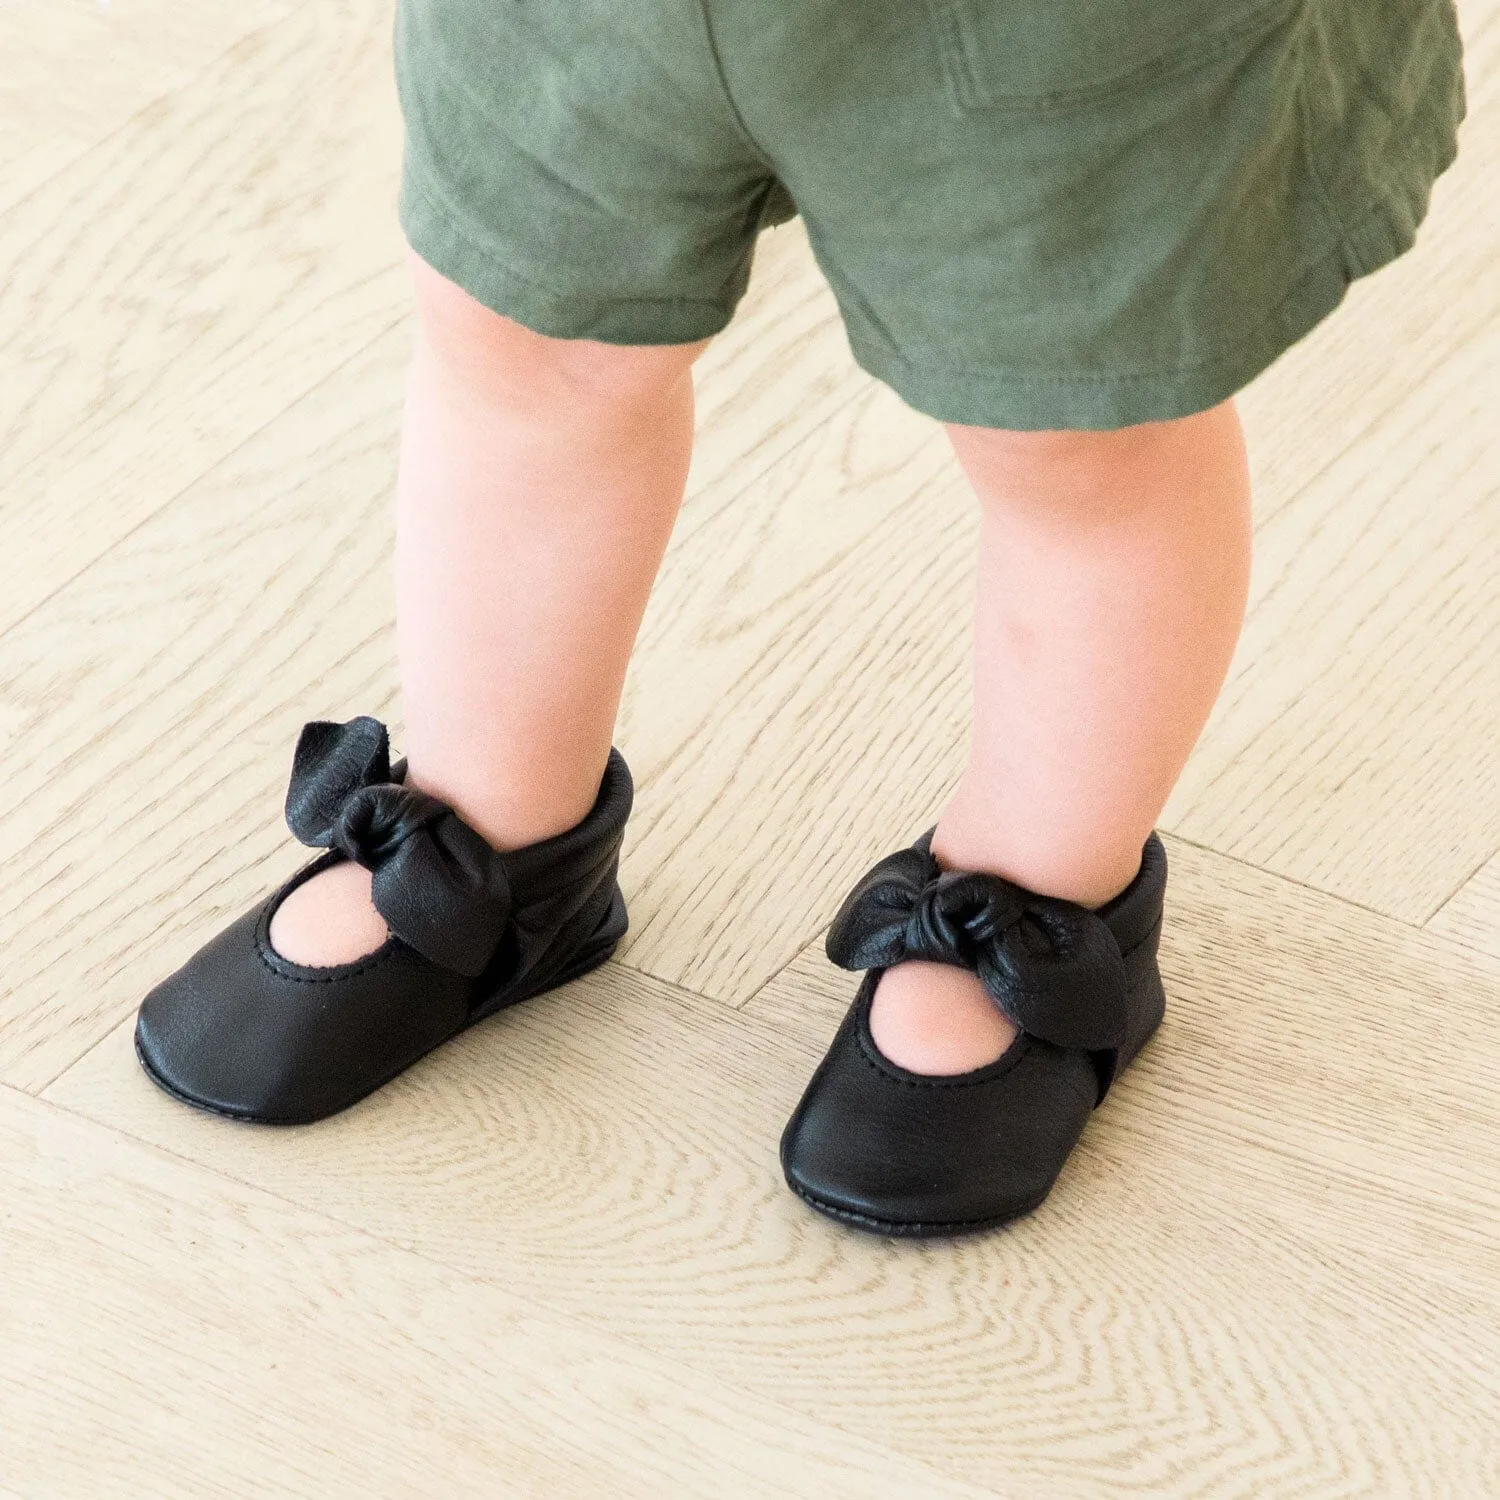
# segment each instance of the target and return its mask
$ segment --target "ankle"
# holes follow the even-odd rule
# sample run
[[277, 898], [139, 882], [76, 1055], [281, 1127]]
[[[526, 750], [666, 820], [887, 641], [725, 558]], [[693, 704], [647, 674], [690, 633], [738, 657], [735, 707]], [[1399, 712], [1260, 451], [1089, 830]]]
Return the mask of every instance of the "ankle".
[[407, 783], [446, 803], [496, 850], [515, 850], [546, 840], [575, 827], [586, 817], [596, 802], [603, 773], [603, 758], [596, 769], [592, 756], [586, 766], [572, 767], [556, 758], [546, 771], [520, 772], [514, 767], [480, 767], [448, 757], [424, 757], [409, 767]]
[[1133, 830], [1102, 830], [1087, 839], [1057, 837], [1045, 827], [1030, 829], [1005, 824], [976, 800], [964, 796], [962, 786], [944, 811], [932, 838], [932, 853], [943, 868], [996, 874], [1034, 893], [1073, 902], [1095, 910], [1126, 890], [1139, 871], [1145, 834], [1137, 841]]

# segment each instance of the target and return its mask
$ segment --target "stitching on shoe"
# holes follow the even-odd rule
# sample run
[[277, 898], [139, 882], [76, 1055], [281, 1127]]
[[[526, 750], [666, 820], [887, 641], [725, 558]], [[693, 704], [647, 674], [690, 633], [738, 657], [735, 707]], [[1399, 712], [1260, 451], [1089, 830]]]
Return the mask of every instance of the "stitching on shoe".
[[[964, 1075], [936, 1075], [905, 1077], [891, 1071], [883, 1058], [871, 1056], [862, 1037], [858, 1037], [860, 1056], [871, 1068], [888, 1081], [914, 1089], [929, 1088], [947, 1088], [951, 1089], [983, 1087], [1006, 1078], [1031, 1050], [1032, 1038], [1023, 1031], [1009, 1050], [1016, 1054], [1006, 1067], [995, 1072], [990, 1072], [1007, 1054], [973, 1072], [985, 1072], [985, 1077], [971, 1077]], [[1070, 1077], [1063, 1080], [1081, 1102], [1092, 1109], [1098, 1101], [1082, 1091]]]
[[[865, 1035], [867, 1020], [854, 1027], [859, 1056], [875, 1071], [888, 1081], [915, 1089], [928, 1088], [964, 1088], [981, 1087], [1005, 1077], [1029, 1054], [1034, 1037], [1020, 1029], [1016, 1039], [1000, 1058], [971, 1071], [985, 1076], [953, 1075], [922, 1075], [902, 1076], [910, 1070], [894, 1071], [898, 1066], [877, 1051], [872, 1053]], [[1127, 958], [1148, 945], [1161, 926], [1159, 917], [1142, 939], [1121, 952], [1122, 959]], [[1089, 1099], [1070, 1081], [1075, 1093], [1084, 1102], [1094, 1105], [1099, 1101]], [[997, 1068], [1008, 1056], [1010, 1060], [1005, 1068]]]
[[[872, 1055], [863, 1034], [864, 1026], [856, 1028], [855, 1036], [860, 1056], [871, 1068], [889, 1081], [912, 1088], [945, 1088], [949, 1089], [982, 1087], [1008, 1075], [1030, 1051], [1033, 1038], [1025, 1032], [1021, 1032], [1003, 1055], [969, 1073], [983, 1073], [982, 1078], [965, 1075], [915, 1075], [908, 1077], [892, 1070], [895, 1065], [878, 1053]], [[1005, 1067], [991, 1073], [1008, 1056], [1010, 1060]]]
[[364, 960], [356, 960], [354, 965], [329, 966], [326, 974], [311, 973], [305, 974], [289, 973], [283, 966], [293, 963], [266, 946], [262, 936], [258, 922], [252, 940], [257, 956], [263, 967], [280, 979], [300, 984], [331, 984], [358, 977], [387, 962], [395, 955], [389, 941]]

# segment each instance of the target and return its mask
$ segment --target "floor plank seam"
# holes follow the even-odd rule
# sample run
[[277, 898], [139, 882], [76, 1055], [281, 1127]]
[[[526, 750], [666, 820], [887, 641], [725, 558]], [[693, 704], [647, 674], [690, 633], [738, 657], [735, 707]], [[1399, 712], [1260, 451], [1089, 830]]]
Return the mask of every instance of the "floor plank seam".
[[[810, 950], [819, 944], [826, 934], [829, 924], [822, 924], [819, 929], [795, 950], [778, 968], [759, 984], [742, 1000], [734, 1005], [734, 1009], [743, 1013], [776, 981], [780, 978]], [[757, 1020], [762, 1019], [757, 1015]]]
[[[80, 1052], [37, 1088], [28, 1090], [0, 1079], [0, 1087], [18, 1093], [50, 1103], [55, 1102], [45, 1099], [45, 1094], [75, 1067], [80, 1065], [112, 1037], [119, 1023], [107, 1028]], [[53, 1104], [59, 1108], [67, 1107]]]
[[1423, 921], [1416, 921], [1393, 914], [1378, 907], [1257, 863], [1244, 857], [1178, 834], [1164, 827], [1161, 831], [1171, 840], [1210, 856], [1228, 861], [1244, 868], [1352, 909], [1358, 910], [1410, 932], [1420, 933], [1441, 941], [1441, 935], [1428, 932]]
[[[362, 356], [380, 339], [388, 336], [406, 321], [407, 314], [385, 325], [321, 374], [313, 384], [292, 397], [286, 404], [216, 457], [207, 466], [187, 480], [76, 571], [60, 579], [54, 587], [36, 600], [21, 614], [0, 628], [0, 642], [91, 571], [150, 523], [158, 518], [294, 408], [339, 374], [351, 363]], [[36, 464], [45, 466], [46, 451], [36, 456]]]
[[718, 1010], [734, 1011], [740, 1008], [733, 1003], [705, 991], [695, 989], [669, 976], [660, 974], [640, 964], [632, 963], [627, 953], [624, 957], [615, 957], [609, 962], [632, 974], [664, 987], [670, 992], [670, 998], [683, 1005], [691, 1008], [694, 1002], [706, 1003]]
[[[367, 130], [398, 146], [387, 0], [319, 20], [285, 0], [177, 17], [165, 0], [77, 0], [76, 26], [40, 41], [16, 104], [45, 150], [13, 184], [18, 275], [58, 283], [35, 391], [17, 406], [21, 490], [46, 503], [17, 536], [15, 619], [0, 619], [0, 742], [11, 748], [15, 975], [0, 1021], [2, 1249], [20, 1278], [0, 1315], [0, 1500], [288, 1495], [487, 1493], [923, 1500], [990, 1497], [1500, 1495], [1499, 1192], [1500, 849], [1500, 789], [1495, 435], [1484, 418], [1500, 347], [1500, 284], [1485, 281], [1500, 171], [1500, 0], [1460, 0], [1470, 104], [1459, 157], [1410, 262], [1355, 289], [1337, 320], [1243, 394], [1255, 470], [1257, 587], [1229, 683], [1182, 789], [1165, 928], [1168, 1024], [1112, 1095], [1043, 1213], [985, 1239], [919, 1245], [865, 1237], [812, 1213], [783, 1187], [776, 1140], [860, 982], [823, 952], [843, 878], [944, 776], [970, 722], [962, 621], [920, 610], [955, 587], [974, 502], [941, 430], [855, 367], [801, 223], [767, 236], [753, 296], [699, 367], [695, 472], [616, 736], [644, 768], [625, 871], [633, 928], [606, 967], [420, 1062], [412, 1077], [325, 1129], [246, 1125], [186, 1107], [153, 1088], [133, 1049], [136, 1007], [167, 969], [309, 859], [279, 819], [280, 761], [303, 718], [374, 712], [401, 732], [388, 576], [399, 379], [415, 327], [386, 163], [358, 150]], [[284, 63], [296, 51], [348, 109], [311, 112], [310, 151], [284, 153]], [[164, 231], [137, 203], [171, 202], [222, 164], [257, 191], [258, 216], [237, 191]], [[112, 165], [166, 144], [200, 121], [126, 201]], [[86, 285], [117, 242], [146, 270]]]
[[[1241, 857], [1169, 832], [1167, 837], [1212, 858], [1221, 859], [1316, 896], [1359, 911], [1473, 959], [1485, 958], [1484, 951], [1451, 935], [1430, 929], [1425, 923], [1415, 923], [1349, 898], [1256, 864]], [[783, 1032], [787, 1030], [773, 1017], [750, 1012], [751, 1004], [824, 937], [828, 928], [825, 922], [742, 1001], [735, 1002], [683, 984], [669, 976], [630, 961], [628, 954], [611, 961], [632, 973], [666, 988], [674, 1000], [690, 1008], [696, 1002], [732, 1011]], [[114, 1023], [32, 1091], [1, 1083], [0, 1087], [6, 1087], [31, 1097], [42, 1098], [58, 1081], [110, 1039], [119, 1023]]]
[[[0, 1081], [0, 1092], [54, 1111], [91, 1128], [112, 1133], [147, 1153], [157, 1154], [192, 1171], [204, 1173], [258, 1196], [263, 1196], [298, 1213], [307, 1214], [341, 1231], [352, 1233], [381, 1246], [412, 1257], [430, 1267], [462, 1280], [483, 1283], [485, 1279], [413, 1246], [381, 1234], [367, 1226], [328, 1211], [325, 1207], [314, 1207], [263, 1184], [227, 1171], [140, 1135], [123, 1126], [97, 1118], [73, 1106], [31, 1094]], [[588, 1323], [506, 1288], [508, 1294], [523, 1300], [540, 1315], [567, 1319], [579, 1327], [591, 1327]], [[627, 1339], [635, 1347], [652, 1354], [648, 1347]], [[296, 1127], [253, 1127], [249, 1128], [283, 1129]]]
[[[1263, 866], [1236, 855], [1166, 830], [1169, 839], [1216, 859], [1221, 859], [1311, 894], [1361, 912], [1409, 932], [1416, 933], [1443, 945], [1463, 948], [1467, 952], [1477, 951], [1440, 932], [1433, 931], [1423, 922], [1413, 922], [1357, 900]], [[668, 985], [676, 992], [744, 1013], [760, 996], [824, 938], [829, 924], [824, 923], [742, 1000], [732, 1001], [681, 984], [676, 980], [630, 961], [628, 956], [614, 961], [655, 982]], [[1485, 859], [1466, 879], [1464, 885], [1485, 863]], [[772, 1019], [756, 1016], [757, 1021]]]
[[[1437, 904], [1422, 924], [1423, 930], [1430, 930], [1432, 924], [1470, 885], [1483, 870], [1493, 861], [1500, 857], [1500, 846], [1480, 858], [1477, 862]], [[1433, 934], [1441, 937], [1447, 934]]]

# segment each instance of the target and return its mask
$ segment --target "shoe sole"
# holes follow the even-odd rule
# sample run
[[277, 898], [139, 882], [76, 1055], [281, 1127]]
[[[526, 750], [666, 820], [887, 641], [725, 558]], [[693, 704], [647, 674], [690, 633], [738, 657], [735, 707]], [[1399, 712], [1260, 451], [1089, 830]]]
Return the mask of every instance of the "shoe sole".
[[789, 1180], [787, 1185], [797, 1197], [821, 1214], [865, 1231], [896, 1238], [950, 1238], [997, 1228], [1021, 1218], [1034, 1211], [1047, 1198], [1045, 1193], [1034, 1200], [989, 1217], [959, 1221], [907, 1221], [887, 1220], [859, 1213], [817, 1198]]

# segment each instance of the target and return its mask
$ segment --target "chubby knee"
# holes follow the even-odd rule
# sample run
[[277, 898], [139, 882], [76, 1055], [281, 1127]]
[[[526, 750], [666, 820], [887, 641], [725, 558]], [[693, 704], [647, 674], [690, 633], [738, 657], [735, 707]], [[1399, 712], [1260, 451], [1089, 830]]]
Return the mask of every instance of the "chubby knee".
[[557, 409], [558, 403], [595, 408], [632, 407], [655, 398], [683, 381], [708, 341], [684, 345], [628, 346], [545, 336], [487, 307], [409, 250], [408, 259], [413, 276], [420, 345], [444, 374], [507, 404]]
[[1231, 400], [1188, 417], [1109, 430], [1014, 431], [950, 424], [947, 429], [954, 451], [982, 502], [1013, 506], [1034, 502], [1056, 513], [1075, 509], [1102, 515], [1134, 497], [1138, 502], [1157, 491], [1167, 494], [1176, 486], [1156, 483], [1209, 462], [1216, 465], [1235, 458], [1242, 463], [1243, 448], [1237, 414]]

